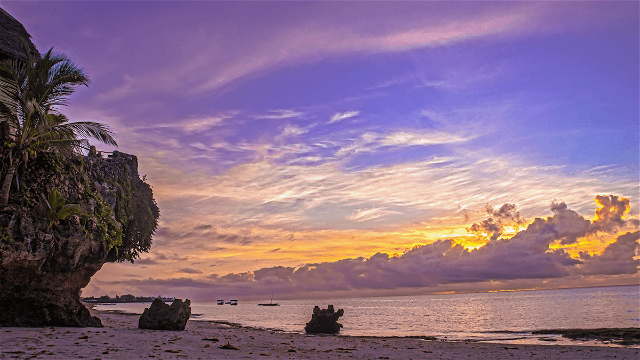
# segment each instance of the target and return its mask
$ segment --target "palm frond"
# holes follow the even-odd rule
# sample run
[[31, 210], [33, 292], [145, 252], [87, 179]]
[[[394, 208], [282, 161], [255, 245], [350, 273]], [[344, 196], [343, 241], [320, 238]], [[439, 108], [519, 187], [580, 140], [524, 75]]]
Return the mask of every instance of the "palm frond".
[[20, 63], [15, 60], [5, 60], [0, 62], [0, 119], [15, 122], [18, 115], [18, 111], [20, 99], [20, 80], [23, 70]]
[[44, 104], [50, 107], [57, 106], [63, 106], [68, 104], [68, 96], [72, 94], [75, 90], [74, 88], [79, 85], [88, 85], [89, 80], [81, 69], [75, 64], [61, 56], [50, 56], [49, 52], [45, 58], [39, 64], [42, 62], [42, 68], [33, 69], [40, 79], [40, 81], [33, 89], [38, 92], [33, 96]]
[[89, 85], [89, 79], [77, 65], [62, 56], [53, 54], [52, 48], [39, 58], [30, 52], [27, 40], [22, 39], [27, 55], [26, 60], [8, 60], [0, 61], [0, 121], [8, 120], [11, 130], [15, 137], [16, 143], [20, 148], [45, 149], [57, 148], [61, 152], [78, 151], [88, 146], [87, 138], [92, 138], [109, 145], [117, 146], [114, 134], [107, 125], [94, 122], [82, 122], [70, 123], [68, 118], [57, 111], [57, 107], [67, 105], [69, 97], [78, 85]]
[[77, 139], [74, 132], [69, 129], [54, 128], [47, 132], [40, 134], [32, 139], [34, 140], [29, 147], [36, 149], [48, 151], [55, 149], [57, 151], [64, 154], [70, 154], [74, 152], [80, 152], [81, 150], [89, 147], [87, 139]]
[[56, 126], [58, 128], [67, 129], [71, 129], [78, 137], [85, 138], [92, 138], [97, 140], [103, 143], [108, 145], [117, 146], [117, 143], [115, 139], [115, 135], [107, 125], [105, 124], [94, 122], [74, 122], [72, 123], [67, 123]]
[[69, 120], [67, 116], [63, 114], [59, 113], [48, 113], [47, 116], [47, 124], [51, 127], [57, 126], [65, 123], [69, 122]]

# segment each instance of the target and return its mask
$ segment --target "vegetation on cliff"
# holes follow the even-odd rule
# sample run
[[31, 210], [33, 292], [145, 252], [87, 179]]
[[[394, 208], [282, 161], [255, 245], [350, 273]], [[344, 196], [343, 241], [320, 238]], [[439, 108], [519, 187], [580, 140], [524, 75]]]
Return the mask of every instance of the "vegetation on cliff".
[[[12, 192], [7, 206], [0, 210], [0, 326], [100, 326], [100, 320], [91, 316], [80, 302], [80, 290], [88, 284], [92, 276], [108, 261], [132, 261], [150, 248], [159, 213], [150, 186], [139, 178], [135, 156], [115, 151], [110, 157], [71, 155], [64, 155], [54, 152], [42, 152], [29, 162], [18, 190]], [[80, 210], [63, 214], [57, 211], [70, 204]], [[56, 207], [51, 195], [55, 190], [59, 199]]]
[[19, 176], [16, 172], [20, 166], [26, 170], [29, 158], [36, 156], [38, 152], [52, 151], [64, 154], [72, 154], [88, 148], [87, 136], [110, 145], [117, 145], [112, 132], [106, 125], [94, 122], [68, 122], [68, 118], [60, 112], [57, 107], [67, 105], [67, 97], [72, 94], [77, 86], [88, 85], [89, 80], [82, 70], [64, 57], [52, 54], [52, 48], [42, 57], [33, 57], [28, 51], [30, 45], [23, 39], [24, 48], [27, 55], [26, 60], [18, 59], [6, 59], [0, 62], [0, 119], [1, 125], [0, 144], [7, 168], [3, 172], [3, 180], [0, 192], [0, 206], [7, 206], [13, 179], [19, 187]]
[[[20, 242], [27, 241], [24, 235], [16, 225], [16, 215], [28, 219], [37, 233], [52, 235], [56, 233], [62, 236], [70, 232], [70, 226], [76, 231], [81, 231], [86, 237], [105, 241], [109, 253], [106, 261], [134, 261], [140, 254], [149, 250], [152, 242], [152, 236], [156, 229], [159, 210], [154, 200], [151, 187], [139, 178], [137, 170], [137, 160], [134, 156], [115, 151], [108, 160], [97, 156], [65, 155], [54, 152], [40, 152], [28, 165], [22, 176], [22, 181], [19, 189], [11, 193], [8, 206], [0, 211], [0, 249], [7, 250], [11, 247], [20, 247]], [[37, 248], [37, 241], [30, 239], [31, 247]], [[57, 204], [52, 204], [53, 197], [57, 198]]]
[[80, 292], [105, 262], [133, 261], [150, 248], [159, 215], [151, 187], [139, 177], [137, 157], [116, 151], [105, 159], [86, 139], [91, 138], [110, 145], [116, 145], [113, 133], [105, 124], [91, 122], [71, 122], [59, 111], [77, 86], [87, 85], [89, 80], [80, 68], [68, 60], [49, 51], [43, 56], [29, 51], [30, 45], [22, 38], [24, 58], [9, 58], [0, 61], [0, 220], [0, 326], [101, 326], [100, 320], [92, 316], [80, 301]]
[[[91, 149], [86, 138], [93, 138], [110, 145], [117, 145], [112, 132], [106, 125], [94, 122], [71, 122], [57, 109], [68, 103], [67, 99], [79, 85], [88, 85], [89, 79], [81, 69], [64, 57], [52, 54], [52, 49], [41, 57], [31, 56], [27, 40], [22, 39], [26, 59], [7, 59], [0, 61], [0, 148], [2, 183], [0, 194], [0, 207], [8, 207], [10, 197], [22, 207], [33, 210], [34, 223], [42, 223], [41, 230], [45, 233], [53, 231], [55, 227], [79, 217], [79, 225], [86, 232], [106, 241], [110, 252], [109, 261], [133, 260], [150, 248], [152, 235], [157, 225], [158, 210], [149, 187], [142, 182], [131, 182], [133, 165], [137, 178], [137, 161], [122, 164], [124, 168], [114, 168], [96, 161], [97, 155], [94, 150], [89, 157], [84, 157], [82, 151]], [[116, 199], [110, 204], [106, 203], [91, 176], [97, 177], [104, 184], [97, 186], [115, 189]], [[4, 227], [0, 227], [0, 234], [5, 244], [14, 242], [14, 235]], [[9, 207], [10, 212], [15, 211], [15, 207]], [[44, 222], [38, 219], [48, 219], [48, 223]]]

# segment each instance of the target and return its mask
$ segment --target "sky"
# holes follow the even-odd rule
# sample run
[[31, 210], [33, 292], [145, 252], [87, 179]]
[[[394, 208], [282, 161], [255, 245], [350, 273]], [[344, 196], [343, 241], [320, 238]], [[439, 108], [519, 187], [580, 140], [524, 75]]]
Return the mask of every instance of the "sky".
[[41, 2], [1, 0], [0, 6], [23, 24], [41, 53], [52, 47], [85, 70], [92, 84], [78, 89], [63, 112], [73, 121], [103, 121], [115, 131], [120, 151], [137, 155], [140, 173], [152, 187], [161, 215], [151, 250], [133, 263], [105, 264], [82, 293], [86, 296], [126, 294], [177, 296], [205, 302], [219, 298], [264, 299], [275, 293], [277, 298], [390, 295], [638, 284], [639, 174], [639, 3], [633, 2], [185, 2], [181, 1]]

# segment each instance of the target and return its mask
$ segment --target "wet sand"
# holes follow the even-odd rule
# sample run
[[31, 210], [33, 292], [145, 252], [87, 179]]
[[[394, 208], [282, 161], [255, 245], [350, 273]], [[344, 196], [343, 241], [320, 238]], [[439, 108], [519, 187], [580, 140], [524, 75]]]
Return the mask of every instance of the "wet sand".
[[[640, 359], [640, 349], [627, 347], [544, 345], [526, 345], [462, 342], [452, 342], [404, 338], [329, 336], [305, 335], [238, 327], [201, 321], [190, 320], [185, 331], [162, 331], [140, 330], [137, 326], [139, 315], [132, 315], [109, 313], [99, 313], [105, 328], [0, 328], [0, 358], [37, 359], [132, 359], [136, 358], [155, 359], [342, 359], [552, 359]], [[228, 343], [237, 350], [220, 348]]]

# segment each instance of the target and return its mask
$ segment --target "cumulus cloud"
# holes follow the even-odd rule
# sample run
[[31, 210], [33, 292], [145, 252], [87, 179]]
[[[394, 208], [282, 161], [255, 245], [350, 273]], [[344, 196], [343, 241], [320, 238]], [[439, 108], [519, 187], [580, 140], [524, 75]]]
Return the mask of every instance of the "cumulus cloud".
[[553, 221], [556, 231], [555, 240], [560, 240], [562, 244], [571, 244], [576, 242], [580, 238], [586, 235], [592, 223], [574, 211], [569, 210], [568, 207], [565, 203], [559, 203], [553, 202], [551, 208], [554, 213]]
[[517, 205], [513, 204], [506, 203], [496, 210], [492, 207], [487, 205], [486, 209], [487, 213], [500, 219], [512, 221], [518, 223], [523, 223], [524, 219], [520, 215], [520, 214], [517, 210]]
[[616, 241], [610, 244], [601, 255], [593, 256], [585, 253], [581, 253], [581, 260], [584, 262], [578, 268], [577, 273], [584, 275], [603, 274], [607, 275], [624, 274], [634, 274], [638, 272], [638, 267], [640, 264], [640, 259], [633, 259], [639, 255], [639, 246], [638, 241], [640, 238], [640, 232], [636, 231], [623, 234], [617, 237]]
[[601, 195], [597, 195], [595, 200], [599, 207], [595, 212], [595, 217], [592, 226], [592, 231], [600, 231], [610, 233], [614, 233], [619, 228], [625, 225], [626, 221], [623, 219], [624, 215], [630, 211], [630, 198], [618, 198], [618, 196], [611, 195], [607, 196]]
[[503, 228], [501, 224], [493, 220], [493, 218], [488, 218], [479, 223], [475, 223], [466, 230], [470, 232], [480, 236], [484, 234], [490, 235], [490, 240], [497, 240], [500, 235], [502, 234]]
[[343, 120], [354, 117], [359, 115], [361, 113], [358, 111], [350, 111], [341, 113], [339, 112], [334, 114], [331, 118], [329, 122], [329, 124], [336, 123]]
[[243, 283], [251, 281], [255, 280], [254, 279], [254, 275], [250, 272], [244, 272], [242, 273], [230, 273], [226, 275], [222, 276], [216, 277], [216, 282], [223, 283]]
[[[222, 276], [215, 274], [209, 276], [206, 281], [218, 292], [260, 294], [276, 291], [284, 294], [306, 291], [326, 291], [364, 289], [386, 289], [428, 287], [444, 284], [495, 281], [508, 281], [520, 279], [550, 279], [578, 275], [612, 275], [637, 273], [639, 261], [633, 257], [638, 255], [639, 231], [619, 235], [600, 255], [581, 254], [580, 259], [572, 258], [561, 249], [551, 250], [550, 245], [559, 241], [571, 243], [588, 234], [593, 224], [598, 224], [601, 218], [589, 221], [563, 203], [554, 202], [551, 206], [553, 215], [546, 218], [536, 218], [524, 229], [509, 239], [492, 239], [477, 249], [467, 249], [450, 239], [439, 240], [429, 244], [416, 246], [396, 257], [385, 253], [377, 253], [370, 257], [349, 258], [331, 262], [311, 263], [296, 267], [279, 266], [260, 269], [252, 272], [232, 273]], [[488, 206], [486, 211], [500, 221], [506, 219], [518, 222], [521, 218], [514, 204], [506, 204], [496, 210]], [[598, 198], [598, 204], [607, 203], [606, 199]], [[608, 204], [616, 204], [610, 195]]]
[[504, 230], [504, 226], [508, 223], [513, 223], [520, 224], [525, 222], [525, 221], [516, 210], [517, 206], [513, 204], [506, 203], [496, 210], [489, 205], [486, 205], [485, 210], [491, 217], [479, 223], [475, 223], [466, 230], [469, 232], [484, 237], [484, 234], [490, 235], [490, 240], [497, 240]]
[[[391, 257], [387, 254], [378, 253], [369, 258], [346, 259], [335, 262], [306, 265], [297, 269], [278, 269], [279, 279], [309, 290], [369, 288], [421, 287], [443, 283], [538, 278], [555, 278], [569, 275], [581, 261], [570, 257], [562, 250], [550, 250], [549, 245], [557, 240], [573, 241], [588, 232], [590, 222], [567, 207], [565, 203], [553, 205], [554, 215], [545, 219], [537, 218], [525, 229], [510, 239], [492, 240], [478, 249], [468, 250], [450, 240], [441, 240], [431, 244], [416, 247], [398, 257]], [[588, 271], [592, 274], [623, 274], [637, 272], [637, 261], [632, 258], [637, 249], [638, 232], [620, 236], [603, 254], [582, 261], [581, 273]], [[261, 275], [270, 274], [270, 269], [261, 269]], [[513, 217], [514, 213], [510, 211], [508, 217]]]
[[286, 282], [290, 282], [290, 278], [296, 268], [291, 267], [275, 266], [277, 267], [264, 268], [257, 270], [253, 272], [253, 279], [258, 281], [270, 278]]

